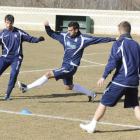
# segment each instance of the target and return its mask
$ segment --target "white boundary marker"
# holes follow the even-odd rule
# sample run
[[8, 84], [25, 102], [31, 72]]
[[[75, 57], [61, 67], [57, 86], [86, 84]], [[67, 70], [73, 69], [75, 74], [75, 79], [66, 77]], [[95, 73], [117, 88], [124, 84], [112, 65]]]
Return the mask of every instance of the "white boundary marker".
[[[29, 116], [42, 117], [47, 118], [58, 119], [65, 120], [76, 121], [88, 123], [92, 121], [86, 120], [77, 119], [69, 118], [54, 116], [45, 115], [33, 114], [22, 114], [18, 112], [10, 111], [0, 110], [1, 113], [7, 113], [12, 114], [25, 115]], [[124, 127], [139, 128], [140, 130], [140, 126], [130, 125], [119, 124], [111, 123], [101, 122], [97, 122], [100, 124], [106, 125], [119, 126]]]
[[[42, 26], [43, 29], [43, 23], [27, 22], [16, 22], [13, 24], [20, 25], [35, 25]], [[97, 28], [102, 29], [100, 28], [106, 29], [110, 28], [111, 29], [116, 29], [117, 32], [117, 26], [107, 26], [95, 25], [91, 25], [92, 28]], [[140, 27], [138, 27], [132, 26], [132, 29], [135, 30], [140, 30]], [[53, 23], [49, 23], [50, 26], [55, 26], [55, 24]], [[4, 24], [4, 21], [0, 21], [0, 24]]]
[[[36, 70], [24, 71], [18, 72], [21, 73], [29, 73], [33, 72], [46, 71], [57, 69], [58, 68], [53, 68], [55, 69], [48, 69]], [[101, 64], [99, 65], [91, 65], [79, 66], [80, 68], [85, 67], [90, 67], [97, 66], [95, 67], [100, 66], [105, 66], [107, 64]], [[9, 75], [11, 73], [4, 73], [1, 75]]]
[[100, 54], [106, 54], [111, 52], [104, 52], [102, 53], [93, 53], [83, 54], [83, 56], [87, 55]]
[[[1, 113], [3, 113], [15, 114], [22, 115], [33, 116], [42, 117], [56, 119], [66, 120], [75, 121], [83, 122], [88, 123], [92, 121], [86, 120], [77, 119], [69, 118], [54, 116], [45, 115], [35, 114], [22, 114], [18, 112], [10, 111], [0, 110]], [[140, 126], [130, 125], [119, 124], [111, 123], [102, 122], [98, 122], [99, 124], [108, 125], [117, 126], [126, 127], [135, 128], [139, 128], [140, 130]], [[81, 60], [92, 63], [99, 64], [97, 65], [92, 65], [81, 66], [79, 67], [84, 67], [99, 66], [103, 66], [107, 64], [95, 63], [97, 62], [88, 61], [84, 59], [81, 59]], [[19, 72], [21, 73], [34, 72], [41, 71], [54, 70], [52, 69], [45, 69], [43, 70], [37, 70], [25, 71]], [[97, 53], [83, 54], [86, 55], [101, 54], [105, 54], [110, 52], [105, 52], [103, 53]], [[9, 73], [4, 73], [5, 75], [7, 74], [11, 74]]]
[[[105, 66], [107, 64], [103, 64], [90, 61], [86, 60], [82, 58], [81, 60], [87, 62], [97, 64], [97, 66]], [[110, 52], [105, 52], [103, 53], [94, 53], [84, 54], [83, 56], [87, 55], [100, 54], [106, 54]], [[95, 66], [96, 66], [96, 65], [95, 64]]]
[[[81, 60], [87, 62], [96, 64], [98, 65], [92, 65], [78, 66], [81, 68], [88, 67], [90, 67], [97, 66], [95, 67], [100, 66], [104, 66], [107, 64], [103, 64], [90, 61], [86, 60], [82, 58]], [[55, 68], [53, 69], [48, 69], [36, 70], [24, 71], [18, 72], [21, 73], [29, 73], [33, 72], [46, 71], [57, 69]], [[86, 55], [90, 55], [99, 54], [106, 54], [111, 52], [105, 52], [103, 53], [93, 53], [85, 54], [82, 56]], [[11, 73], [4, 73], [1, 75], [8, 75]]]
[[91, 63], [98, 64], [98, 66], [102, 65], [106, 65], [107, 64], [103, 64], [90, 61], [83, 59], [80, 60]]
[[[59, 12], [54, 12], [50, 13], [52, 12], [49, 13], [48, 11], [47, 15], [77, 15], [80, 16], [78, 15], [84, 16], [88, 16], [99, 17], [103, 17], [107, 18], [105, 17], [115, 18], [113, 17], [117, 18], [115, 17], [124, 18], [140, 18], [140, 16], [129, 15], [127, 14], [128, 15], [123, 14], [125, 15], [119, 15], [121, 14], [117, 15], [102, 14], [94, 14], [84, 13], [86, 14], [82, 13], [76, 13], [73, 11], [70, 13], [65, 12], [67, 13], [64, 12], [64, 13], [57, 11]], [[8, 13], [23, 14], [29, 14], [36, 15], [37, 14], [46, 15], [46, 11], [37, 12], [33, 12], [27, 11], [28, 12], [24, 11], [12, 11], [14, 10], [11, 11], [7, 10], [9, 11], [3, 10], [1, 11], [0, 9], [0, 13]], [[65, 10], [68, 11], [68, 9]]]

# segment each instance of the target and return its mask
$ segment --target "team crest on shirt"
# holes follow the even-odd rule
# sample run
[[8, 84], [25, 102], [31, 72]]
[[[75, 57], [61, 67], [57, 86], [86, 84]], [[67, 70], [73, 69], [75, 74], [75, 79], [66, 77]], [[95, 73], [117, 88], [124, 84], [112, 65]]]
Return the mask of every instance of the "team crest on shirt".
[[76, 38], [75, 41], [76, 42], [79, 40]]
[[14, 37], [17, 37], [17, 34], [15, 34]]
[[70, 47], [67, 49], [76, 49], [76, 45], [72, 45], [68, 40], [67, 45], [68, 46]]

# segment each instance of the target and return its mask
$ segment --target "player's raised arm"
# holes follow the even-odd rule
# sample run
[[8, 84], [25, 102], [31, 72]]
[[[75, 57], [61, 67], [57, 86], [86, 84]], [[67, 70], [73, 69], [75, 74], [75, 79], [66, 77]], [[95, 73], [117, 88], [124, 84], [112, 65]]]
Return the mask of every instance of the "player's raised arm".
[[93, 44], [106, 43], [111, 41], [115, 41], [119, 40], [119, 36], [115, 38], [105, 37], [96, 37], [88, 35], [83, 35], [84, 40], [87, 47], [88, 46]]
[[46, 21], [42, 24], [45, 26], [49, 26], [49, 22], [47, 21]]
[[52, 38], [58, 40], [62, 45], [64, 42], [64, 36], [60, 33], [62, 32], [56, 32], [51, 29], [49, 25], [49, 23], [50, 22], [46, 21], [42, 24], [45, 26], [45, 29], [48, 35]]

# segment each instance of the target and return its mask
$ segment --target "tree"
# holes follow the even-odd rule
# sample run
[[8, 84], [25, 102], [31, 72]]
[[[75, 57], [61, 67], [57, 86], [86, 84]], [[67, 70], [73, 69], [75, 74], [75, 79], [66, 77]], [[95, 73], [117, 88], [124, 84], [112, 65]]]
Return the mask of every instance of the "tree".
[[63, 8], [80, 9], [92, 9], [109, 10], [136, 10], [140, 11], [140, 0], [1, 0], [0, 2], [0, 6], [9, 6], [26, 7], [38, 7], [55, 8]]

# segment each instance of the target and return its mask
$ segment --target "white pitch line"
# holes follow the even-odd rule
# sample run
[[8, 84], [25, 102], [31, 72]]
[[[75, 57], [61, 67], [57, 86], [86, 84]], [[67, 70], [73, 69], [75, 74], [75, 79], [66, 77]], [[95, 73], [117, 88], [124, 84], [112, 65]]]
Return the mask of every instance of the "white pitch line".
[[[18, 72], [21, 73], [27, 73], [34, 72], [45, 71], [57, 69], [55, 68], [53, 69], [49, 69], [37, 70], [24, 71]], [[80, 66], [78, 67], [86, 67], [99, 66], [105, 66], [107, 64], [102, 64], [98, 65], [92, 65]], [[4, 73], [1, 75], [9, 75], [11, 73]]]
[[88, 55], [99, 54], [106, 54], [111, 52], [105, 52], [103, 53], [95, 53], [83, 54], [84, 55]]
[[[86, 60], [82, 58], [81, 60], [87, 62], [91, 63], [98, 64], [98, 66], [105, 66], [106, 64], [97, 63], [95, 62]], [[105, 52], [103, 53], [93, 53], [85, 54], [83, 55], [87, 55], [100, 54], [106, 54], [111, 52]]]
[[[56, 116], [45, 115], [35, 114], [22, 114], [19, 112], [10, 111], [0, 110], [0, 112], [4, 113], [15, 114], [21, 115], [34, 116], [47, 118], [58, 119], [65, 120], [76, 121], [88, 123], [92, 121], [87, 120], [83, 120], [79, 119], [68, 118]], [[119, 124], [111, 123], [101, 122], [97, 122], [100, 124], [106, 125], [119, 126], [124, 127], [139, 128], [140, 130], [140, 126], [130, 125]]]
[[103, 64], [90, 61], [84, 59], [80, 59], [83, 61], [96, 64], [101, 65], [105, 65], [107, 64]]
[[[57, 69], [58, 68], [53, 68], [55, 69], [50, 69], [36, 70], [24, 71], [18, 72], [21, 73], [27, 73], [34, 72], [45, 71]], [[107, 64], [100, 64], [99, 62], [99, 65], [93, 65], [79, 66], [80, 67], [87, 67], [100, 66], [105, 66]], [[5, 74], [1, 74], [4, 75], [9, 75], [11, 73], [3, 73]]]
[[80, 66], [78, 67], [86, 67], [99, 66], [105, 66], [107, 64], [102, 64], [98, 65], [92, 65]]
[[[27, 73], [32, 72], [45, 71], [57, 69], [58, 68], [53, 68], [55, 69], [49, 69], [37, 70], [24, 71], [18, 72], [21, 73]], [[78, 67], [84, 67], [82, 68], [87, 67], [99, 66], [97, 67], [101, 66], [105, 66], [107, 64], [101, 64], [99, 65], [92, 65], [80, 66]], [[4, 73], [1, 75], [9, 75], [11, 73]]]
[[[90, 63], [98, 64], [96, 65], [91, 65], [79, 66], [79, 67], [83, 68], [81, 67], [86, 67], [99, 66], [104, 66], [107, 64], [103, 64], [90, 61], [84, 59], [80, 59], [82, 60]], [[18, 72], [21, 73], [27, 73], [34, 72], [45, 71], [57, 69], [55, 68], [53, 69], [48, 69], [36, 70], [24, 71]], [[100, 54], [105, 54], [110, 52], [105, 52], [103, 53], [95, 53], [85, 54], [83, 55], [87, 55]], [[5, 73], [2, 75], [8, 75], [11, 73]]]
[[[26, 73], [33, 72], [44, 71], [53, 70], [55, 69], [44, 69], [40, 70], [36, 70], [24, 71], [18, 72], [21, 73]], [[5, 73], [2, 75], [6, 75], [11, 73]]]

